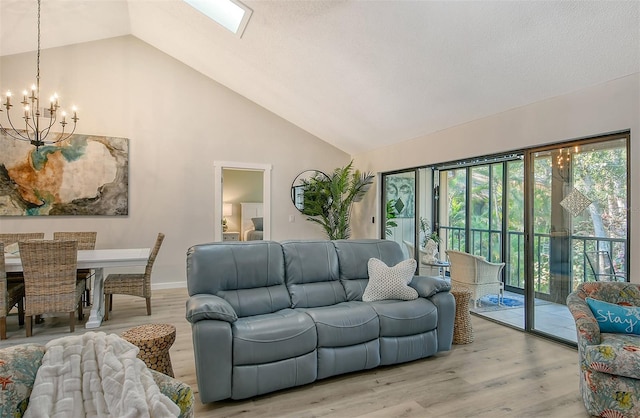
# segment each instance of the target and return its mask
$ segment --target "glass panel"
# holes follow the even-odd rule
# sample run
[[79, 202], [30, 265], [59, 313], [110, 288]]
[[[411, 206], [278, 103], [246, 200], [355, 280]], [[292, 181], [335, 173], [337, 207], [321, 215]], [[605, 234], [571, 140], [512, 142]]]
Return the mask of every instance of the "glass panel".
[[506, 265], [505, 270], [505, 286], [506, 290], [521, 294], [524, 292], [525, 276], [525, 258], [524, 235], [524, 162], [520, 160], [518, 161], [511, 161], [507, 163], [507, 220], [507, 243], [506, 248], [507, 254], [505, 258]]
[[423, 168], [418, 170], [419, 182], [420, 186], [418, 196], [418, 220], [419, 264], [419, 275], [445, 277], [448, 264], [441, 262], [446, 262], [446, 254], [440, 248], [440, 232], [436, 222], [434, 222], [434, 187], [433, 182], [434, 173], [432, 169], [428, 168]]
[[[533, 242], [534, 258], [533, 262], [535, 299], [533, 328], [566, 340], [576, 341], [575, 324], [565, 305], [567, 296], [580, 282], [592, 280], [625, 280], [627, 223], [627, 164], [626, 139], [582, 144], [535, 153], [533, 160], [534, 186], [533, 202], [534, 237]], [[598, 263], [612, 261], [612, 265], [606, 268], [601, 265], [594, 267], [589, 264], [588, 255], [600, 251], [592, 261]]]
[[502, 253], [502, 234], [503, 212], [503, 202], [504, 192], [503, 187], [504, 163], [500, 163], [491, 165], [491, 189], [489, 205], [490, 221], [490, 236], [488, 256], [487, 259], [493, 262], [500, 262], [503, 260]]
[[383, 193], [383, 202], [385, 202], [384, 220], [385, 228], [385, 238], [398, 242], [406, 252], [408, 257], [414, 257], [415, 249], [415, 188], [416, 184], [415, 171], [385, 175], [383, 177], [384, 186]]
[[470, 206], [471, 234], [470, 253], [481, 256], [492, 262], [502, 262], [501, 234], [502, 236], [503, 169], [504, 163], [493, 164], [474, 167], [470, 169], [471, 177], [471, 202]]
[[[592, 202], [587, 208], [573, 218], [573, 290], [581, 281], [604, 280], [627, 281], [626, 268], [627, 263], [626, 250], [627, 222], [627, 179], [626, 166], [627, 156], [625, 139], [605, 143], [585, 145], [573, 157], [572, 181], [575, 188]], [[589, 265], [588, 256], [592, 254], [596, 256]]]
[[490, 199], [489, 176], [490, 166], [480, 166], [469, 169], [471, 173], [470, 216], [470, 229], [471, 237], [469, 249], [469, 253], [487, 258], [489, 246], [489, 226], [490, 216], [489, 205]]
[[[447, 242], [448, 247], [460, 245], [460, 250], [479, 256], [493, 263], [505, 263], [505, 268], [498, 274], [496, 269], [486, 268], [495, 275], [491, 279], [504, 283], [507, 272], [511, 271], [515, 284], [520, 286], [506, 289], [495, 286], [487, 293], [478, 289], [479, 300], [475, 301], [471, 310], [479, 315], [520, 328], [524, 328], [524, 206], [524, 162], [519, 159], [479, 165], [450, 171], [440, 179], [447, 179], [448, 213], [449, 224], [447, 229], [451, 237]], [[468, 205], [465, 192], [469, 184]], [[503, 249], [503, 243], [511, 243], [511, 250], [505, 245]], [[468, 219], [469, 225], [465, 232], [465, 223]], [[469, 237], [466, 248], [464, 237]], [[506, 248], [507, 256], [502, 255]]]
[[467, 169], [461, 169], [440, 171], [440, 237], [442, 241], [441, 247], [461, 251], [466, 251], [466, 207]]

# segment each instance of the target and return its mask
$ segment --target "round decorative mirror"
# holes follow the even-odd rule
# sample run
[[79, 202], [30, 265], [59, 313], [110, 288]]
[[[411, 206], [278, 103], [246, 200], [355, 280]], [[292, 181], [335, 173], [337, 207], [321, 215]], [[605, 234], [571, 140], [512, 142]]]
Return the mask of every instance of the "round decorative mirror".
[[317, 179], [328, 180], [329, 178], [326, 174], [321, 171], [317, 170], [305, 170], [296, 176], [292, 183], [291, 190], [291, 196], [292, 202], [297, 209], [302, 213], [304, 209], [304, 198], [305, 186], [310, 180]]

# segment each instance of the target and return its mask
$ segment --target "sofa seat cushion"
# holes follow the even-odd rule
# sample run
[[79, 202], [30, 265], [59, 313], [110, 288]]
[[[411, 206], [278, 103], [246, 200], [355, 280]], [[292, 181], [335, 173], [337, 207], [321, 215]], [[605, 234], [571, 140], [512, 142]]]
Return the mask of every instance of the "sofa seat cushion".
[[594, 371], [633, 378], [640, 379], [640, 336], [627, 334], [601, 333], [601, 343], [597, 345], [585, 345], [584, 360], [588, 367]]
[[304, 313], [290, 309], [285, 309], [274, 313], [240, 318], [232, 324], [233, 344], [233, 365], [247, 365], [268, 363], [300, 356], [314, 351], [317, 344], [315, 325], [309, 316]]
[[437, 326], [438, 314], [436, 306], [430, 301], [426, 299], [420, 298], [415, 300], [407, 301], [388, 300], [372, 302], [370, 305], [376, 312], [379, 318], [380, 326], [380, 337], [399, 337], [420, 334], [435, 329]]
[[367, 304], [360, 302], [344, 302], [339, 304], [326, 307], [321, 307], [305, 309], [305, 312], [312, 318], [316, 325], [318, 340], [318, 347], [340, 347], [358, 344], [377, 339], [379, 335], [379, 323], [378, 316], [374, 309]]
[[318, 348], [317, 353], [318, 359], [317, 364], [318, 372], [317, 379], [323, 379], [331, 376], [374, 368], [380, 365], [380, 339], [375, 339], [367, 342], [349, 346], [339, 347], [328, 347]]
[[380, 337], [380, 365], [389, 365], [412, 361], [433, 355], [438, 352], [438, 343], [437, 330], [435, 329], [424, 333], [412, 335], [396, 337]]
[[242, 365], [233, 367], [232, 388], [231, 399], [243, 399], [287, 388], [311, 383], [317, 379], [317, 352], [316, 350], [298, 357], [294, 357], [270, 363], [254, 364]]

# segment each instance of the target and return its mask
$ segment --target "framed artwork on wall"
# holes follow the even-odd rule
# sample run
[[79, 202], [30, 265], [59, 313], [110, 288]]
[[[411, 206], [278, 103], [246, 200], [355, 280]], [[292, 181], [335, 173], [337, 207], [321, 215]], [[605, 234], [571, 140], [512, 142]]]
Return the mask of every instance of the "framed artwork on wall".
[[84, 135], [77, 134], [57, 144], [42, 146], [37, 149], [28, 142], [18, 141], [0, 134], [0, 216], [128, 216], [128, 138]]
[[396, 212], [395, 214], [397, 218], [413, 218], [415, 214], [415, 177], [388, 176], [386, 179], [386, 197], [387, 201], [393, 201], [392, 205]]

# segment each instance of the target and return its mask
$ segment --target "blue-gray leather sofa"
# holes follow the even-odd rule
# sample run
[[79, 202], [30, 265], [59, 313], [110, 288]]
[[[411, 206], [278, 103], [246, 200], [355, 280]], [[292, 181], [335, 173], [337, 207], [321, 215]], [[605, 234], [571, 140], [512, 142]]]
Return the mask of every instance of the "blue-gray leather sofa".
[[223, 242], [195, 245], [187, 251], [187, 273], [189, 298], [186, 304], [186, 318], [191, 322], [198, 387], [201, 401], [205, 403], [229, 398], [242, 399], [282, 389], [306, 384], [335, 375], [420, 359], [451, 348], [455, 310], [455, 302], [447, 282], [438, 278], [415, 276], [410, 285], [420, 294], [417, 299], [409, 301], [387, 300], [363, 303], [362, 296], [368, 281], [367, 263], [370, 258], [378, 258], [392, 267], [405, 258], [398, 243], [387, 240], [339, 240], [335, 241], [291, 241], [280, 243], [271, 241]]

